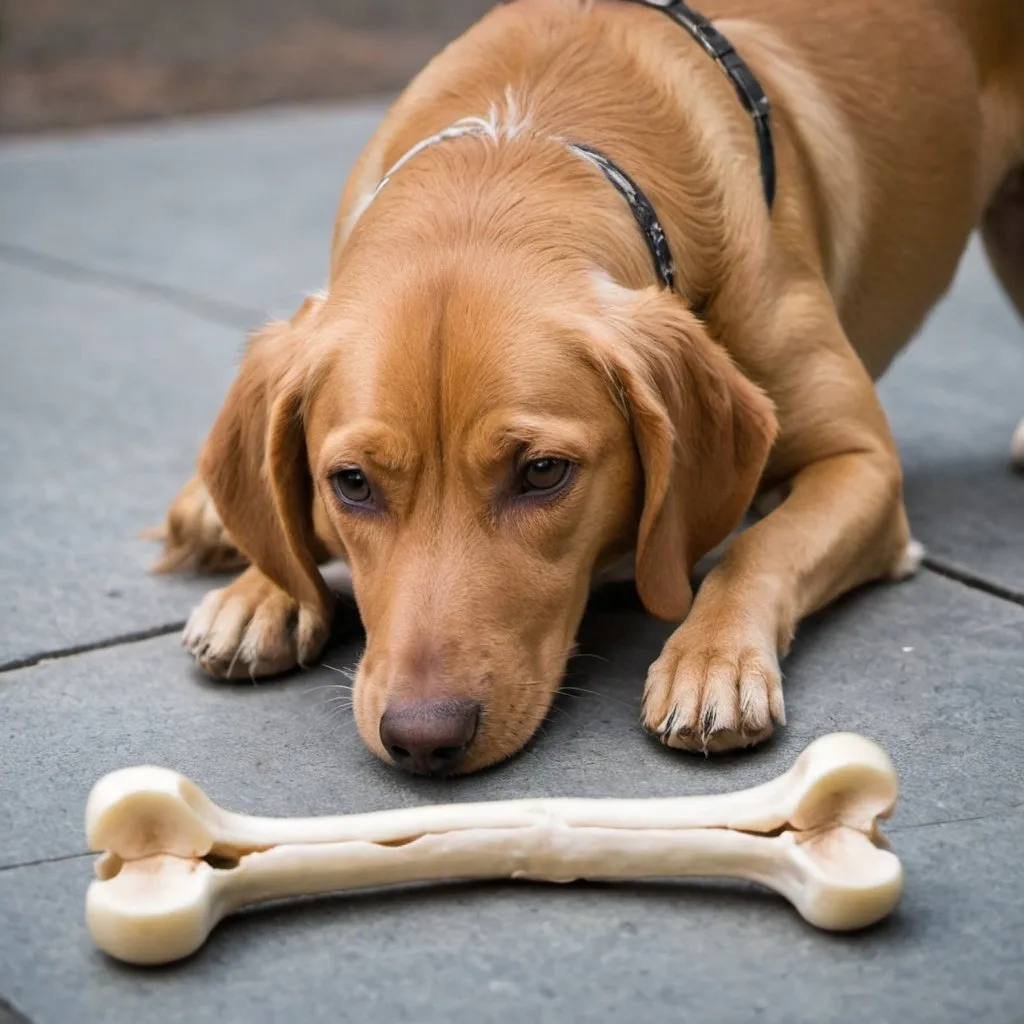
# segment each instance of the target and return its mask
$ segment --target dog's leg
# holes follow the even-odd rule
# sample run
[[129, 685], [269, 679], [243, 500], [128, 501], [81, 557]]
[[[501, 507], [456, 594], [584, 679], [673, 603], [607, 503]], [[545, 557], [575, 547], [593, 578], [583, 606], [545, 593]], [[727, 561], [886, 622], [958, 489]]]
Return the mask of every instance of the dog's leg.
[[923, 552], [911, 539], [902, 498], [902, 475], [888, 425], [869, 376], [851, 348], [824, 287], [803, 285], [782, 303], [769, 339], [772, 352], [787, 351], [788, 374], [778, 387], [767, 389], [776, 399], [782, 431], [770, 468], [772, 478], [791, 480], [786, 500], [732, 543], [720, 564], [707, 577], [685, 622], [670, 639], [648, 675], [643, 712], [644, 726], [670, 746], [711, 753], [751, 745], [768, 737], [784, 715], [779, 657], [789, 648], [799, 620], [851, 589], [872, 579], [905, 577], [915, 570]]
[[[981, 226], [982, 237], [993, 270], [1019, 313], [1024, 319], [1024, 166], [1010, 174], [986, 211]], [[1022, 420], [1013, 438], [1011, 452], [1014, 464], [1024, 471], [1024, 420]]]
[[164, 524], [146, 533], [147, 537], [164, 542], [164, 550], [153, 571], [159, 573], [182, 571], [194, 571], [202, 573], [222, 573], [238, 571], [248, 564], [246, 557], [238, 550], [223, 524], [205, 487], [197, 477], [193, 477], [184, 486], [171, 504]]

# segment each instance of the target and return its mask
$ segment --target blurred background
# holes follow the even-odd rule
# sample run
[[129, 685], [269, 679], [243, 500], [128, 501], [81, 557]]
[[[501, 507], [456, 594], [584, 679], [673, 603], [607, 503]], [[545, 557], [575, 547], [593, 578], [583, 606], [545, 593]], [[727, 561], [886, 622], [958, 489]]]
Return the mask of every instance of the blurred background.
[[457, 35], [494, 4], [490, 0], [189, 0], [0, 0], [0, 133], [45, 131], [302, 101], [331, 100], [396, 92], [446, 42]]

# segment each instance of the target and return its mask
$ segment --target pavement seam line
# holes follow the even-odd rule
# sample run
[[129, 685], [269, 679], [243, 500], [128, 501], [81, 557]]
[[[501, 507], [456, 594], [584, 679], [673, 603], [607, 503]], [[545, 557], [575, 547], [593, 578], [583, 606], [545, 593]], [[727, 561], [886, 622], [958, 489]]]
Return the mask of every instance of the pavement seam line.
[[[113, 636], [86, 643], [48, 650], [24, 657], [0, 663], [0, 674], [36, 666], [44, 661], [57, 660], [170, 635], [184, 629], [184, 620], [173, 623]], [[1024, 594], [979, 576], [970, 571], [928, 556], [922, 564], [927, 570], [973, 589], [1017, 605], [1024, 607]]]
[[0, 241], [0, 259], [11, 265], [31, 269], [65, 281], [89, 284], [122, 293], [128, 293], [169, 304], [175, 308], [231, 328], [248, 331], [267, 318], [265, 314], [233, 303], [172, 286], [165, 285], [118, 271], [103, 270], [16, 244]]
[[990, 580], [961, 565], [928, 555], [923, 559], [922, 566], [932, 572], [973, 589], [1004, 601], [1024, 606], [1024, 591]]
[[36, 666], [45, 661], [58, 660], [92, 652], [140, 642], [173, 634], [184, 629], [185, 621], [171, 623], [105, 638], [99, 640], [41, 652], [0, 664], [0, 674]]
[[0, 1024], [32, 1024], [30, 1018], [17, 1008], [11, 1001], [0, 995]]
[[977, 815], [923, 822], [905, 825], [887, 826], [884, 831], [888, 834], [954, 824], [968, 823], [986, 820], [1014, 813], [1024, 808], [1024, 803], [1017, 803], [1008, 807], [991, 811]]
[[60, 855], [12, 864], [0, 865], [0, 874], [14, 870], [64, 862], [96, 856], [96, 852], [87, 850], [70, 854]]
[[[33, 655], [0, 663], [0, 674], [35, 666], [44, 661], [57, 660], [165, 636], [181, 631], [185, 625], [184, 620], [143, 630], [117, 635], [92, 642], [44, 651]], [[927, 570], [990, 596], [1024, 607], [1024, 593], [986, 579], [962, 567], [927, 556], [921, 565]]]

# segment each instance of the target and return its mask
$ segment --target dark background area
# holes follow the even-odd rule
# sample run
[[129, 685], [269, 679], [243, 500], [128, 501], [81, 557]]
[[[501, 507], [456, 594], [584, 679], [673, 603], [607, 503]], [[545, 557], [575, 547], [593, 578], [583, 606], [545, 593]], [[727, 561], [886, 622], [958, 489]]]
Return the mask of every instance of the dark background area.
[[207, 0], [0, 0], [0, 132], [16, 132], [61, 129], [282, 103], [339, 99], [396, 92], [446, 42], [457, 35], [493, 5], [493, 0]]

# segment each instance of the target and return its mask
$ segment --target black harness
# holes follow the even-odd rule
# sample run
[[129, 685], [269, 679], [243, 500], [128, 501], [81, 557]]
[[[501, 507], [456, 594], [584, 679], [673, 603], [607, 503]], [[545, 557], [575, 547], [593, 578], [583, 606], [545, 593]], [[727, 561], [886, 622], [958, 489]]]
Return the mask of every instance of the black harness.
[[742, 105], [752, 118], [758, 145], [762, 182], [767, 207], [772, 210], [776, 189], [776, 169], [771, 122], [771, 107], [770, 102], [760, 82], [726, 37], [704, 16], [680, 0], [626, 0], [632, 3], [662, 11], [689, 33], [692, 37], [719, 66], [730, 80]]
[[[663, 12], [686, 31], [720, 67], [732, 83], [740, 102], [752, 118], [757, 139], [764, 196], [770, 215], [776, 192], [776, 166], [772, 134], [770, 102], [756, 77], [728, 40], [708, 19], [680, 0], [625, 0], [631, 3]], [[652, 203], [638, 184], [605, 153], [591, 146], [569, 140], [559, 139], [571, 152], [595, 166], [625, 199], [648, 245], [657, 275], [663, 286], [671, 290], [675, 287], [675, 265], [665, 232]], [[496, 128], [483, 117], [467, 117], [415, 145], [381, 179], [371, 199], [379, 193], [406, 162], [424, 149], [438, 142], [471, 134], [488, 134], [497, 140]]]
[[675, 284], [675, 269], [674, 260], [664, 230], [651, 201], [635, 181], [605, 154], [591, 147], [576, 143], [568, 143], [567, 148], [579, 156], [595, 165], [626, 200], [637, 224], [644, 236], [650, 250], [659, 280], [668, 289], [673, 289]]
[[[776, 189], [776, 164], [772, 133], [770, 101], [757, 78], [726, 37], [704, 16], [680, 0], [625, 0], [631, 3], [661, 11], [682, 27], [721, 68], [732, 84], [741, 103], [753, 120], [758, 147], [762, 182], [765, 200], [770, 213], [773, 206]], [[579, 143], [571, 143], [570, 148], [579, 155], [596, 165], [623, 196], [629, 205], [634, 217], [648, 244], [659, 279], [666, 288], [673, 289], [675, 281], [674, 263], [664, 230], [648, 197], [629, 175], [603, 152]]]

